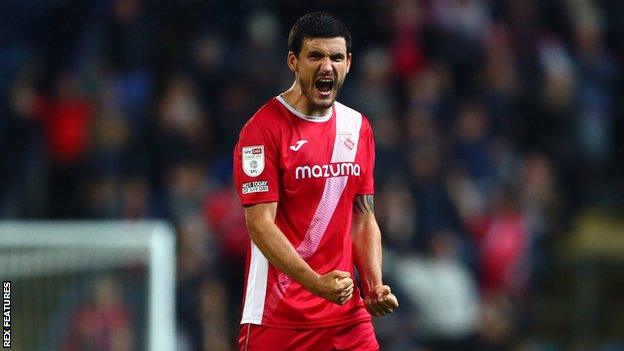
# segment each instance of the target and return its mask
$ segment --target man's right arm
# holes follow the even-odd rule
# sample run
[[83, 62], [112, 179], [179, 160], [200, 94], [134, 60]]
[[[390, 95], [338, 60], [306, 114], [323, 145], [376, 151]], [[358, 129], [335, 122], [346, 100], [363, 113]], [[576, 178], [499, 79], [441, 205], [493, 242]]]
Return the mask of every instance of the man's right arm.
[[260, 250], [271, 264], [314, 294], [340, 305], [344, 305], [352, 296], [353, 288], [353, 281], [348, 272], [335, 270], [323, 275], [316, 273], [299, 255], [295, 249], [275, 223], [275, 219], [277, 208], [277, 202], [261, 203], [245, 207], [246, 225], [252, 241]]

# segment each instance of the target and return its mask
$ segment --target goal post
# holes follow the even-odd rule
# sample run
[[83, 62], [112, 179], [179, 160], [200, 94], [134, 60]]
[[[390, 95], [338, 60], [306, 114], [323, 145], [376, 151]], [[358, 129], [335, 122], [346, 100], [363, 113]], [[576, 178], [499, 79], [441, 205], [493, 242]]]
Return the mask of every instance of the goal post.
[[[128, 348], [154, 351], [175, 350], [175, 236], [172, 229], [167, 223], [159, 221], [120, 222], [116, 221], [57, 221], [16, 222], [0, 222], [0, 279], [11, 282], [12, 345], [17, 349], [30, 350], [62, 350], [72, 343], [89, 343], [89, 335], [97, 333], [100, 343], [114, 327], [129, 325], [128, 331], [120, 330], [125, 336]], [[120, 314], [130, 316], [121, 319]]]

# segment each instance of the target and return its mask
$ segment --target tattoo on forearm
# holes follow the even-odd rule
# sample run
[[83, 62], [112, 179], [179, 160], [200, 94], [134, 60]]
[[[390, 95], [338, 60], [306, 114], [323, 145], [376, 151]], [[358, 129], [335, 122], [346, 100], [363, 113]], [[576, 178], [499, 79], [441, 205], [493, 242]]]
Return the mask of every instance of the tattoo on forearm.
[[372, 195], [358, 195], [355, 200], [354, 203], [354, 210], [355, 210], [361, 213], [374, 213], [374, 196]]

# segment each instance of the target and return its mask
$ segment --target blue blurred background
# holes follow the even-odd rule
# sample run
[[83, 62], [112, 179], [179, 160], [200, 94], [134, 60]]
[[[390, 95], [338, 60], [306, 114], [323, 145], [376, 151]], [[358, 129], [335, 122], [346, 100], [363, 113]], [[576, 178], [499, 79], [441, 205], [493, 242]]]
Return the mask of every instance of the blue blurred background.
[[[353, 67], [339, 99], [370, 116], [377, 142], [376, 205], [385, 245], [385, 276], [402, 303], [397, 313], [376, 320], [378, 337], [385, 350], [624, 350], [624, 213], [623, 122], [624, 1], [455, 0], [402, 0], [230, 1], [52, 0], [30, 1], [5, 0], [0, 5], [0, 219], [166, 219], [175, 226], [177, 239], [176, 306], [179, 350], [234, 350], [237, 338], [245, 255], [248, 243], [243, 214], [231, 181], [231, 152], [243, 123], [267, 100], [288, 88], [294, 79], [285, 64], [287, 33], [296, 19], [312, 9], [334, 13], [348, 25], [354, 39]], [[133, 331], [131, 311], [115, 283], [105, 279], [93, 288], [99, 298], [116, 300], [97, 350], [127, 350], [143, 343]], [[55, 347], [64, 350], [92, 349], [67, 340]]]

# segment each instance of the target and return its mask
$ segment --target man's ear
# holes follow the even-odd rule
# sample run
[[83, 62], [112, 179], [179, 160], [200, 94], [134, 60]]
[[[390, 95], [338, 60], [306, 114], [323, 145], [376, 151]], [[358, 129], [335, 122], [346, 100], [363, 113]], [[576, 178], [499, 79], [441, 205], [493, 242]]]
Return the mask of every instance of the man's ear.
[[289, 51], [287, 57], [287, 63], [290, 70], [295, 73], [296, 71], [297, 73], [297, 65], [298, 59], [296, 55], [291, 51]]
[[352, 53], [348, 53], [347, 56], [347, 66], [346, 73], [349, 73], [350, 68], [352, 61]]

